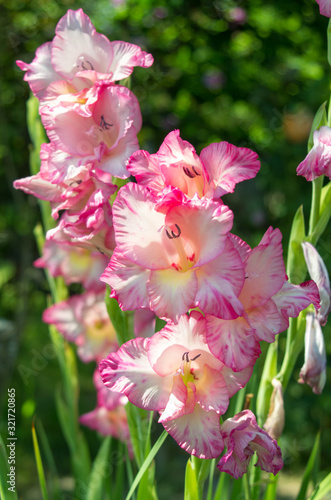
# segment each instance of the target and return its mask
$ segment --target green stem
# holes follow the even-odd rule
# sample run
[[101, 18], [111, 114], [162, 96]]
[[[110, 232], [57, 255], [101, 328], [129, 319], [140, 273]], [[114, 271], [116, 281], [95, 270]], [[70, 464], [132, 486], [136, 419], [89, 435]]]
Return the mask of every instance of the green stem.
[[320, 216], [320, 208], [321, 192], [323, 185], [324, 176], [321, 176], [316, 179], [312, 181], [312, 196], [310, 216], [309, 225], [309, 230], [308, 237], [314, 232]]
[[331, 65], [331, 19], [330, 19], [328, 24], [327, 33], [327, 57], [330, 67]]
[[251, 491], [249, 481], [249, 477], [247, 472], [243, 477], [244, 490], [245, 496], [245, 500], [251, 500]]

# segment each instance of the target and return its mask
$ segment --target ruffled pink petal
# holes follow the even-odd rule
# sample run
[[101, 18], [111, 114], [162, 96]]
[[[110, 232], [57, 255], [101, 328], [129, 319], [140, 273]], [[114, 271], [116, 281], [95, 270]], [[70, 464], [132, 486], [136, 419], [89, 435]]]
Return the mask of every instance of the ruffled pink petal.
[[319, 10], [321, 15], [323, 15], [327, 17], [331, 17], [331, 4], [330, 0], [316, 0], [319, 6]]
[[159, 422], [164, 424], [166, 422], [182, 416], [193, 412], [195, 407], [195, 387], [192, 383], [193, 388], [186, 386], [182, 379], [181, 375], [177, 375], [173, 377], [173, 384], [170, 396], [166, 407], [164, 411], [162, 411]]
[[60, 186], [53, 184], [48, 180], [44, 178], [40, 172], [36, 173], [38, 174], [32, 176], [16, 180], [13, 184], [16, 189], [22, 189], [25, 193], [30, 194], [40, 199], [52, 202], [56, 202], [61, 200], [62, 189]]
[[229, 398], [230, 398], [246, 385], [250, 379], [254, 368], [254, 364], [251, 364], [246, 368], [242, 371], [234, 372], [231, 368], [224, 366], [222, 370], [222, 374], [226, 382], [228, 388]]
[[160, 170], [159, 162], [157, 154], [150, 154], [146, 151], [142, 150], [139, 150], [132, 155], [128, 163], [127, 168], [131, 175], [135, 177], [138, 184], [145, 186], [154, 194], [161, 192], [165, 187], [164, 180]]
[[57, 72], [67, 79], [72, 79], [78, 71], [89, 70], [93, 70], [103, 73], [108, 73], [109, 64], [112, 53], [111, 43], [104, 35], [97, 33], [88, 16], [84, 14], [82, 9], [75, 11], [69, 9], [56, 26], [56, 35], [53, 41], [52, 48], [52, 63]]
[[22, 61], [17, 61], [17, 64], [21, 70], [26, 71], [24, 78], [28, 83], [34, 95], [41, 101], [45, 95], [45, 91], [52, 82], [63, 79], [56, 71], [52, 65], [51, 60], [51, 52], [52, 42], [47, 42], [39, 47], [36, 51], [35, 57], [31, 64], [28, 64]]
[[263, 340], [270, 343], [274, 342], [276, 334], [281, 333], [282, 329], [282, 318], [280, 313], [277, 307], [272, 299], [269, 299], [266, 303], [261, 306], [246, 311], [248, 321], [251, 326], [255, 331], [255, 336], [258, 341]]
[[165, 422], [163, 425], [166, 430], [185, 451], [200, 458], [214, 458], [220, 455], [223, 450], [224, 446], [223, 438], [221, 437], [220, 428], [219, 417], [217, 413], [213, 411], [207, 412], [201, 409], [200, 405], [196, 405], [193, 412], [178, 418]]
[[305, 347], [305, 362], [300, 372], [299, 383], [306, 383], [311, 386], [315, 394], [321, 394], [323, 390], [326, 380], [326, 353], [323, 333], [319, 322], [315, 314], [309, 313], [306, 316]]
[[166, 407], [170, 394], [172, 386], [172, 376], [166, 377], [161, 377], [155, 373], [148, 361], [147, 352], [148, 339], [137, 338], [126, 342], [116, 353], [112, 353], [100, 363], [99, 368], [103, 382], [108, 388], [124, 394], [128, 397], [129, 401], [141, 408], [148, 410], [162, 410]]
[[111, 63], [107, 71], [112, 74], [112, 80], [117, 81], [127, 77], [132, 73], [133, 67], [138, 66], [145, 68], [150, 67], [154, 61], [153, 55], [141, 50], [139, 46], [123, 41], [114, 41], [110, 43], [112, 55], [111, 59]]
[[118, 301], [120, 306], [123, 310], [134, 310], [142, 307], [149, 308], [149, 303], [147, 294], [146, 283], [149, 277], [150, 271], [133, 263], [124, 257], [123, 257], [121, 253], [115, 250], [109, 263], [103, 274], [101, 275], [100, 280], [110, 285], [113, 289], [111, 293], [111, 297], [115, 297]]
[[151, 270], [150, 277], [147, 286], [150, 307], [155, 313], [159, 317], [172, 319], [173, 321], [177, 322], [180, 316], [186, 313], [191, 308], [195, 307], [195, 300], [198, 284], [194, 270], [190, 270], [182, 273], [173, 268], [161, 270]]
[[211, 144], [201, 151], [200, 157], [207, 171], [210, 185], [214, 187], [214, 197], [217, 198], [227, 193], [233, 192], [236, 184], [245, 180], [255, 177], [260, 168], [260, 162], [258, 159], [258, 155], [248, 148], [237, 147], [225, 141]]
[[154, 312], [148, 309], [137, 309], [134, 313], [134, 333], [136, 337], [150, 337], [154, 334], [155, 330], [156, 317]]
[[278, 309], [282, 315], [283, 322], [281, 331], [285, 330], [288, 326], [288, 317], [297, 317], [299, 313], [312, 303], [318, 310], [319, 306], [319, 294], [317, 286], [313, 280], [309, 280], [298, 285], [294, 285], [286, 281], [280, 291], [272, 297]]
[[224, 249], [220, 256], [196, 270], [198, 281], [198, 291], [196, 295], [195, 304], [205, 313], [212, 314], [223, 319], [234, 319], [243, 314], [243, 306], [237, 298], [244, 283], [244, 271], [242, 262], [238, 253], [229, 239], [227, 239]]
[[210, 315], [206, 315], [207, 333], [207, 343], [212, 353], [227, 366], [236, 372], [240, 371], [252, 364], [254, 364], [261, 351], [258, 343], [254, 336], [254, 331], [244, 318], [238, 318], [234, 320], [223, 320]]
[[283, 259], [281, 242], [282, 236], [278, 229], [269, 228], [262, 239], [259, 245], [252, 250], [247, 259], [245, 264], [245, 283], [242, 291], [240, 295], [240, 299], [246, 309], [251, 309], [264, 304], [276, 293], [280, 290], [284, 283], [286, 278], [285, 267]]

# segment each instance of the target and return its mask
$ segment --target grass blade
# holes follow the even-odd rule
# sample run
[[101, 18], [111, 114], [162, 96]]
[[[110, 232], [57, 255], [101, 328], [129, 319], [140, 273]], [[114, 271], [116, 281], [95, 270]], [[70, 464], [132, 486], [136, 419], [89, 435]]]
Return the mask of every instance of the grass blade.
[[36, 463], [39, 481], [41, 489], [43, 500], [49, 500], [46, 483], [43, 466], [40, 451], [37, 437], [35, 429], [34, 422], [32, 422], [32, 437]]
[[130, 489], [126, 498], [126, 500], [130, 500], [141, 479], [146, 471], [150, 465], [155, 456], [161, 447], [163, 443], [168, 435], [168, 433], [164, 430], [163, 432], [156, 442], [145, 460], [140, 469]]
[[306, 496], [306, 494], [310, 479], [316, 459], [318, 455], [320, 444], [320, 433], [318, 433], [316, 437], [314, 445], [306, 466], [303, 477], [299, 493], [297, 497], [297, 500], [305, 500]]

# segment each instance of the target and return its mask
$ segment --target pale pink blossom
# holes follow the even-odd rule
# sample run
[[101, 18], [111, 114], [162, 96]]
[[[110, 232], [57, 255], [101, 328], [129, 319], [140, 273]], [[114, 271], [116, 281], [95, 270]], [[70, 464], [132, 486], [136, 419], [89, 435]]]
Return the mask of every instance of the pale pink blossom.
[[110, 435], [127, 443], [131, 449], [130, 437], [125, 407], [128, 401], [125, 396], [117, 392], [107, 389], [102, 382], [98, 368], [94, 373], [93, 379], [97, 394], [97, 405], [95, 409], [85, 414], [81, 415], [79, 419], [80, 423], [96, 431], [105, 436]]
[[258, 459], [255, 465], [268, 472], [276, 475], [283, 466], [281, 451], [276, 441], [269, 436], [267, 432], [260, 428], [257, 424], [254, 414], [249, 410], [244, 410], [233, 417], [226, 420], [221, 426], [221, 432], [227, 450], [226, 454], [222, 456], [217, 466], [220, 471], [227, 472], [236, 479], [242, 477], [247, 471], [248, 465], [255, 451]]
[[136, 337], [151, 337], [155, 331], [156, 317], [154, 312], [147, 309], [139, 309], [134, 312], [134, 333]]
[[279, 230], [270, 228], [266, 232], [258, 246], [252, 249], [238, 237], [231, 235], [232, 240], [241, 256], [245, 271], [245, 280], [244, 285], [238, 297], [244, 308], [243, 314], [237, 318], [230, 319], [218, 318], [211, 314], [206, 314], [207, 328], [207, 342], [212, 353], [224, 363], [235, 371], [243, 369], [252, 363], [260, 353], [259, 341], [263, 340], [272, 343], [275, 339], [275, 335], [285, 330], [288, 326], [288, 316], [295, 317], [312, 302], [318, 306], [319, 297], [316, 285], [313, 281], [296, 286], [288, 283], [283, 260], [281, 240], [282, 236]]
[[310, 386], [315, 394], [321, 394], [323, 390], [326, 380], [326, 354], [324, 338], [320, 323], [314, 313], [309, 312], [306, 316], [305, 345], [305, 362], [300, 372], [299, 383], [305, 383]]
[[219, 416], [225, 412], [229, 403], [229, 398], [248, 382], [252, 372], [252, 366], [236, 374], [211, 354], [206, 342], [205, 329], [205, 320], [200, 313], [194, 312], [189, 316], [185, 315], [181, 316], [177, 325], [170, 321], [161, 331], [146, 339], [138, 338], [127, 342], [116, 353], [112, 353], [99, 365], [102, 378], [106, 386], [127, 396], [130, 402], [143, 409], [159, 411], [161, 415], [159, 420], [180, 446], [188, 452], [201, 458], [210, 458], [218, 456], [223, 448], [223, 440], [220, 433]]
[[86, 290], [91, 290], [95, 292], [105, 291], [105, 286], [99, 279], [104, 270], [107, 265], [109, 259], [99, 252], [75, 246], [67, 242], [59, 242], [54, 239], [52, 240], [46, 240], [41, 257], [34, 262], [35, 267], [43, 268], [47, 268], [53, 277], [62, 276], [66, 284], [77, 283], [81, 283]]
[[138, 101], [132, 92], [124, 86], [98, 84], [93, 88], [97, 98], [90, 106], [90, 116], [84, 116], [68, 106], [57, 106], [53, 108], [48, 106], [41, 107], [40, 111], [42, 121], [53, 147], [67, 153], [66, 164], [81, 162], [81, 163], [92, 163], [96, 172], [101, 171], [117, 177], [124, 178], [128, 177], [129, 173], [126, 168], [126, 163], [130, 157], [138, 148], [137, 134], [140, 130], [142, 121]]
[[240, 148], [226, 142], [213, 143], [202, 150], [199, 156], [189, 142], [182, 140], [177, 129], [169, 133], [156, 154], [150, 154], [146, 151], [141, 150], [134, 153], [130, 159], [128, 166], [130, 173], [136, 177], [137, 182], [147, 187], [155, 195], [159, 195], [167, 188], [178, 188], [186, 195], [191, 198], [196, 194], [200, 197], [218, 198], [227, 193], [233, 192], [236, 184], [241, 181], [255, 177], [260, 167], [260, 163], [257, 154], [247, 148]]
[[51, 306], [44, 311], [43, 316], [43, 321], [49, 324], [54, 324], [58, 330], [68, 341], [73, 342], [78, 346], [77, 352], [82, 361], [87, 362], [94, 360], [99, 361], [108, 353], [117, 349], [118, 347], [115, 330], [109, 318], [104, 299], [104, 291], [97, 294], [91, 291], [78, 295], [74, 295], [65, 301], [60, 302]]
[[143, 51], [136, 45], [121, 41], [110, 42], [104, 35], [97, 33], [89, 18], [81, 9], [74, 11], [69, 9], [65, 16], [60, 19], [55, 31], [56, 35], [52, 42], [47, 42], [37, 49], [35, 58], [30, 65], [22, 61], [17, 61], [18, 66], [26, 73], [24, 78], [29, 84], [32, 91], [42, 103], [47, 102], [62, 94], [77, 94], [76, 101], [78, 102], [81, 97], [80, 92], [91, 87], [97, 81], [114, 82], [130, 76], [135, 66], [148, 67], [153, 64], [153, 56]]
[[327, 17], [331, 17], [331, 1], [329, 0], [316, 0], [319, 6], [319, 10], [321, 15], [323, 15]]
[[298, 175], [303, 175], [309, 182], [323, 175], [325, 175], [331, 179], [331, 128], [327, 126], [323, 126], [314, 131], [313, 138], [314, 143], [313, 147], [309, 152], [305, 159], [298, 166], [296, 171]]
[[233, 214], [227, 206], [205, 199], [186, 199], [185, 203], [172, 203], [165, 213], [158, 211], [153, 197], [146, 188], [140, 185], [130, 183], [120, 189], [113, 206], [113, 217], [116, 243], [116, 247], [109, 264], [101, 278], [113, 288], [111, 296], [117, 299], [122, 310], [132, 310], [142, 308], [150, 308], [157, 316], [175, 320], [191, 308], [198, 307], [206, 313], [210, 313], [222, 318], [234, 318], [242, 314], [243, 309], [238, 297], [244, 283], [244, 270], [239, 254], [228, 237], [232, 224]]
[[325, 326], [329, 314], [331, 310], [331, 295], [329, 274], [322, 258], [313, 245], [308, 242], [303, 242], [302, 245], [305, 259], [310, 276], [316, 282], [320, 296], [320, 308], [317, 312], [317, 318], [321, 325]]

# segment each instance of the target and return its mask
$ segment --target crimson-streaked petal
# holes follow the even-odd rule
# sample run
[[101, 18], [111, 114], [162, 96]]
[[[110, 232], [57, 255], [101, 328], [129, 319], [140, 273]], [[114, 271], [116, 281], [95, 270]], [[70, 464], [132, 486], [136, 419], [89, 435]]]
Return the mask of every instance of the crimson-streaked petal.
[[227, 193], [233, 193], [236, 183], [255, 177], [260, 168], [260, 162], [256, 153], [247, 148], [241, 147], [237, 147], [225, 141], [211, 144], [201, 151], [200, 157], [205, 167], [209, 177], [209, 183], [215, 188], [214, 197], [217, 198]]
[[116, 248], [109, 263], [103, 274], [101, 275], [100, 280], [110, 285], [113, 289], [110, 297], [114, 297], [118, 300], [120, 307], [124, 310], [132, 310], [144, 307], [149, 308], [149, 303], [147, 294], [146, 283], [149, 277], [150, 271], [133, 263], [124, 257]]
[[251, 326], [255, 331], [255, 335], [258, 341], [263, 340], [270, 343], [274, 342], [276, 334], [281, 333], [282, 329], [282, 318], [280, 313], [276, 305], [272, 299], [269, 299], [266, 303], [258, 307], [251, 309], [247, 311], [247, 317], [248, 321]]
[[52, 49], [52, 63], [58, 72], [66, 79], [72, 80], [76, 73], [83, 70], [94, 70], [101, 73], [107, 73], [112, 50], [110, 41], [104, 35], [97, 33], [88, 16], [84, 14], [82, 9], [75, 11], [69, 9], [66, 14], [59, 21], [56, 28], [56, 35], [53, 40]]
[[43, 177], [39, 171], [37, 174], [32, 176], [16, 180], [13, 184], [16, 189], [22, 189], [25, 193], [30, 194], [40, 199], [52, 202], [57, 202], [61, 200], [61, 195], [64, 189], [57, 185], [53, 184], [48, 180]]
[[190, 270], [182, 273], [171, 267], [168, 269], [150, 271], [150, 277], [147, 286], [147, 290], [149, 299], [150, 307], [158, 317], [169, 318], [176, 322], [178, 321], [179, 317], [195, 306], [195, 298], [198, 287], [198, 282], [194, 270]]
[[311, 181], [329, 172], [331, 161], [331, 128], [327, 126], [323, 126], [319, 129], [314, 131], [313, 137], [314, 145], [304, 160], [299, 165], [296, 171], [297, 175], [305, 176], [306, 180]]
[[134, 153], [129, 160], [127, 168], [131, 175], [135, 177], [138, 184], [145, 186], [155, 194], [162, 191], [165, 187], [165, 183], [160, 170], [159, 162], [157, 154], [150, 154], [146, 151], [140, 150]]
[[299, 383], [306, 383], [311, 386], [315, 394], [321, 394], [326, 381], [326, 354], [324, 338], [322, 330], [319, 321], [314, 313], [307, 313], [306, 318], [305, 345], [305, 362], [300, 372]]
[[245, 264], [245, 283], [242, 291], [240, 295], [240, 299], [246, 309], [251, 309], [259, 306], [265, 303], [276, 293], [280, 290], [284, 283], [286, 278], [284, 261], [283, 260], [281, 240], [282, 236], [278, 229], [274, 230], [270, 227], [263, 237], [259, 245], [252, 250], [247, 259]]
[[178, 418], [162, 423], [165, 429], [185, 451], [200, 458], [214, 458], [220, 455], [224, 447], [224, 443], [220, 431], [219, 415], [213, 411], [207, 412], [201, 409], [200, 405], [196, 405], [193, 412]]
[[230, 398], [246, 385], [250, 379], [254, 368], [254, 364], [250, 364], [247, 368], [243, 369], [242, 371], [234, 372], [231, 368], [224, 366], [222, 370], [222, 374], [225, 380], [227, 385]]
[[254, 331], [244, 318], [238, 318], [234, 320], [223, 320], [208, 314], [206, 315], [207, 333], [207, 343], [212, 353], [227, 366], [236, 372], [240, 371], [252, 364], [254, 364], [261, 351], [258, 343], [254, 336]]
[[280, 291], [272, 297], [273, 300], [281, 313], [283, 318], [282, 331], [288, 327], [288, 317], [297, 317], [301, 311], [308, 307], [311, 303], [318, 309], [320, 306], [318, 289], [316, 284], [313, 280], [309, 280], [298, 285], [294, 285], [286, 281]]
[[196, 270], [198, 281], [198, 291], [196, 295], [195, 304], [205, 313], [212, 314], [223, 319], [234, 319], [243, 314], [243, 307], [238, 297], [244, 283], [244, 270], [242, 261], [238, 253], [229, 239], [227, 239], [224, 249], [220, 256]]
[[160, 377], [152, 368], [148, 360], [147, 353], [147, 348], [149, 339], [137, 338], [124, 343], [116, 353], [112, 353], [105, 359], [101, 361], [99, 368], [103, 382], [108, 388], [124, 394], [128, 397], [129, 401], [141, 408], [148, 410], [162, 410], [166, 407], [172, 387], [172, 376], [164, 377]]

